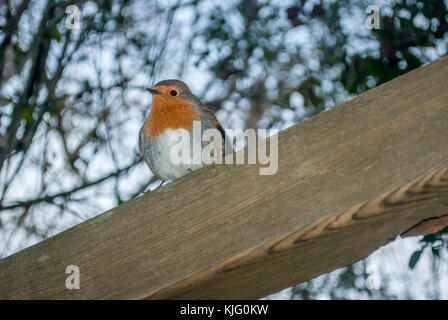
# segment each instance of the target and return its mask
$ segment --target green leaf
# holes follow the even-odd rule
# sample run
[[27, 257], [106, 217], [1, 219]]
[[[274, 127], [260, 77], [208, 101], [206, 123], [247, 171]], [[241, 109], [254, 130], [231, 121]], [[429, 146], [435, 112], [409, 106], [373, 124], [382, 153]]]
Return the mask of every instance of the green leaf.
[[412, 255], [409, 262], [409, 268], [414, 269], [414, 268], [419, 260], [422, 252], [424, 250], [416, 250]]
[[22, 113], [22, 117], [27, 123], [28, 124], [32, 124], [34, 120], [33, 115], [31, 108], [25, 108]]
[[61, 38], [61, 35], [59, 31], [56, 27], [53, 27], [51, 30], [51, 38], [57, 41], [58, 42], [60, 42]]
[[440, 256], [440, 252], [439, 247], [433, 247], [431, 248], [433, 255], [437, 258], [441, 257]]
[[118, 25], [122, 25], [124, 23], [125, 19], [121, 12], [120, 12], [116, 18], [116, 21]]

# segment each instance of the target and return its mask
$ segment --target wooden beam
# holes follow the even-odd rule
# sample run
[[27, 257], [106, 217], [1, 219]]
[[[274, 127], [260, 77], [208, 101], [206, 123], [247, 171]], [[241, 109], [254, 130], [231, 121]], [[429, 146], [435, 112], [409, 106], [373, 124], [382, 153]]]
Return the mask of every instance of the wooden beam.
[[[239, 165], [215, 166], [199, 170], [154, 192], [150, 192], [44, 241], [0, 261], [0, 298], [88, 299], [229, 298], [259, 298], [364, 258], [377, 248], [428, 219], [441, 217], [438, 229], [448, 222], [442, 217], [448, 214], [448, 92], [447, 87], [448, 57], [438, 61], [369, 91], [330, 110], [281, 132], [278, 137], [279, 167], [276, 175], [260, 176], [257, 165]], [[80, 290], [68, 290], [65, 286], [67, 265], [77, 265], [81, 272]]]

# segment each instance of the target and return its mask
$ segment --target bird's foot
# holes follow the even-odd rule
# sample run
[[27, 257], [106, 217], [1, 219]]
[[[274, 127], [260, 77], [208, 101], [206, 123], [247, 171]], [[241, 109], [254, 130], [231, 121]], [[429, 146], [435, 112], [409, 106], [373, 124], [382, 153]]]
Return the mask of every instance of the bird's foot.
[[161, 182], [154, 190], [156, 190], [162, 186], [165, 182], [163, 179]]

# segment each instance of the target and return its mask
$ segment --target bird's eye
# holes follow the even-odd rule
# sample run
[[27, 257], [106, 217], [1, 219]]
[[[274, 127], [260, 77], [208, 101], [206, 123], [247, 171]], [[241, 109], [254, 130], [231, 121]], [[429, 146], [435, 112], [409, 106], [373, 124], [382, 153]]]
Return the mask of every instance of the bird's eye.
[[177, 95], [177, 91], [175, 90], [171, 90], [170, 93], [172, 96], [176, 96]]

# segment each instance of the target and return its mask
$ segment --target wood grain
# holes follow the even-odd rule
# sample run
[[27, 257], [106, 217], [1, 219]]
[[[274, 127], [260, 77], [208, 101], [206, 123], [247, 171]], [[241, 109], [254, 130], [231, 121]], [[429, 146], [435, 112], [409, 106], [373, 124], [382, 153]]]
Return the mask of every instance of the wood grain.
[[[237, 299], [258, 298], [364, 258], [373, 251], [419, 223], [448, 215], [448, 61], [447, 57], [389, 82], [319, 115], [281, 132], [278, 137], [279, 167], [277, 174], [270, 176], [259, 176], [258, 165], [224, 165], [205, 168], [122, 205], [31, 247], [0, 261], [0, 299], [161, 299]], [[72, 264], [79, 266], [81, 273], [81, 290], [65, 289], [65, 267]]]
[[438, 232], [448, 226], [448, 215], [444, 215], [444, 216], [426, 219], [414, 226], [400, 235], [402, 238], [416, 236], [431, 234]]

